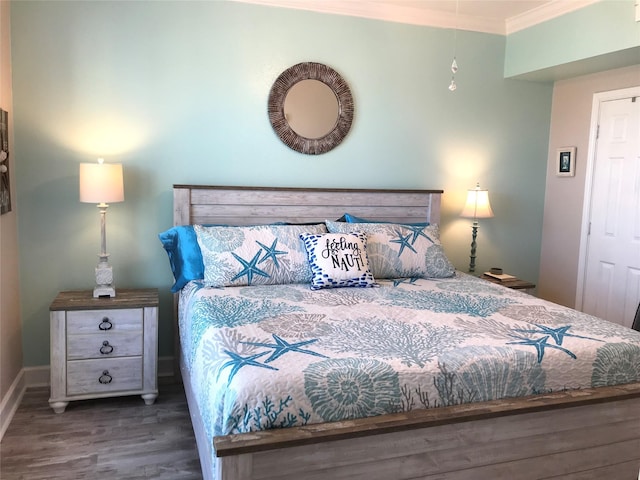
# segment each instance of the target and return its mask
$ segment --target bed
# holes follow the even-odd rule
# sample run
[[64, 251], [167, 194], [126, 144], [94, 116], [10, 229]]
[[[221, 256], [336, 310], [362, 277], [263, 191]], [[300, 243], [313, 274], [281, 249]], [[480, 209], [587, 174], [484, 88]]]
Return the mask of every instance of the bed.
[[[310, 283], [259, 284], [266, 270], [259, 256], [245, 258], [245, 286], [208, 288], [202, 280], [189, 281], [175, 291], [176, 349], [205, 479], [228, 480], [271, 479], [447, 479], [637, 479], [640, 471], [640, 333], [458, 272], [431, 278], [405, 277], [376, 279], [372, 288], [310, 288]], [[341, 218], [345, 212], [367, 219], [373, 233], [388, 227], [371, 226], [376, 222], [417, 226], [393, 245], [410, 251], [409, 233], [424, 231], [439, 222], [441, 190], [367, 190], [193, 186], [174, 185], [174, 225], [283, 225], [282, 229], [315, 228], [314, 224]], [[367, 399], [346, 410], [328, 393], [357, 367], [367, 371], [366, 381], [393, 390]], [[325, 224], [338, 232], [357, 236], [363, 227], [330, 221]], [[259, 383], [263, 377], [271, 384], [291, 389], [278, 397], [267, 393]], [[276, 243], [262, 242], [261, 246], [277, 261]], [[372, 258], [379, 256], [369, 232], [366, 248]], [[415, 298], [427, 295], [431, 300], [415, 312]], [[489, 351], [497, 353], [499, 360], [476, 361]], [[373, 356], [374, 343], [382, 345], [382, 357]], [[304, 387], [292, 386], [295, 375], [303, 379]], [[241, 382], [250, 386], [245, 394], [235, 389]], [[525, 378], [526, 388], [518, 387], [515, 378]], [[325, 238], [324, 234], [313, 231], [308, 238]], [[212, 366], [203, 362], [207, 355], [216, 359]], [[549, 367], [554, 358], [560, 362], [556, 371]], [[384, 268], [372, 260], [371, 272]], [[262, 309], [251, 308], [259, 299]], [[350, 391], [340, 391], [343, 401]], [[238, 305], [250, 306], [241, 312]]]

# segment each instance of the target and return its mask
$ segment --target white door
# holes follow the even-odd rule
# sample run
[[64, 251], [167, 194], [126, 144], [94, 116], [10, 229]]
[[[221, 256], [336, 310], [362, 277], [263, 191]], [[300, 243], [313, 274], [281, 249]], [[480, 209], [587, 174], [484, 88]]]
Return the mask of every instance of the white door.
[[600, 106], [591, 195], [589, 237], [585, 268], [582, 311], [630, 327], [640, 299], [640, 96], [600, 102]]

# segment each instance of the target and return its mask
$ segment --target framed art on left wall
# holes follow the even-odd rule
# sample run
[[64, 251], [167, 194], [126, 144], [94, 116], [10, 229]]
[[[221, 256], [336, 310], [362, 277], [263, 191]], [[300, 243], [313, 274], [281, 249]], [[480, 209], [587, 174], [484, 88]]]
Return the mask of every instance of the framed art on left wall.
[[9, 146], [8, 123], [8, 113], [0, 108], [0, 214], [11, 212], [10, 176], [9, 173]]

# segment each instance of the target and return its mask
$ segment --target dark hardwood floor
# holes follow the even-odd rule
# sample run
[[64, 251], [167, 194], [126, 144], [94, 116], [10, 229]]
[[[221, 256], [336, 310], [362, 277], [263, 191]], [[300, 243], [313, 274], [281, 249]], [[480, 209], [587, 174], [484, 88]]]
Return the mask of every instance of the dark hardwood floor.
[[182, 384], [161, 384], [159, 397], [154, 405], [146, 406], [140, 396], [132, 396], [71, 402], [63, 414], [55, 414], [48, 404], [49, 388], [28, 389], [0, 444], [0, 480], [63, 480], [123, 479], [202, 480], [200, 465], [187, 405]]

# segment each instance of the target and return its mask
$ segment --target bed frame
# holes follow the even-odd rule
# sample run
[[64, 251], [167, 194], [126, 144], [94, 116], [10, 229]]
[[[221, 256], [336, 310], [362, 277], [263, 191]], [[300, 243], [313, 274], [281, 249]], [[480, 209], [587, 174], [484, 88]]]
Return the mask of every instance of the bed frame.
[[[522, 398], [469, 404], [309, 426], [216, 437], [212, 445], [206, 440], [188, 376], [183, 370], [183, 378], [205, 479], [228, 480], [310, 480], [314, 479], [385, 480], [415, 479], [432, 480], [538, 480], [547, 479], [578, 480], [595, 479], [635, 480], [640, 477], [640, 383], [539, 395]], [[205, 223], [244, 225], [278, 221], [309, 222], [337, 219], [345, 212], [372, 219], [405, 222], [427, 221], [439, 223], [441, 190], [362, 190], [299, 188], [222, 187], [174, 185], [174, 225]], [[218, 477], [212, 477], [210, 461], [212, 447], [220, 461]]]

